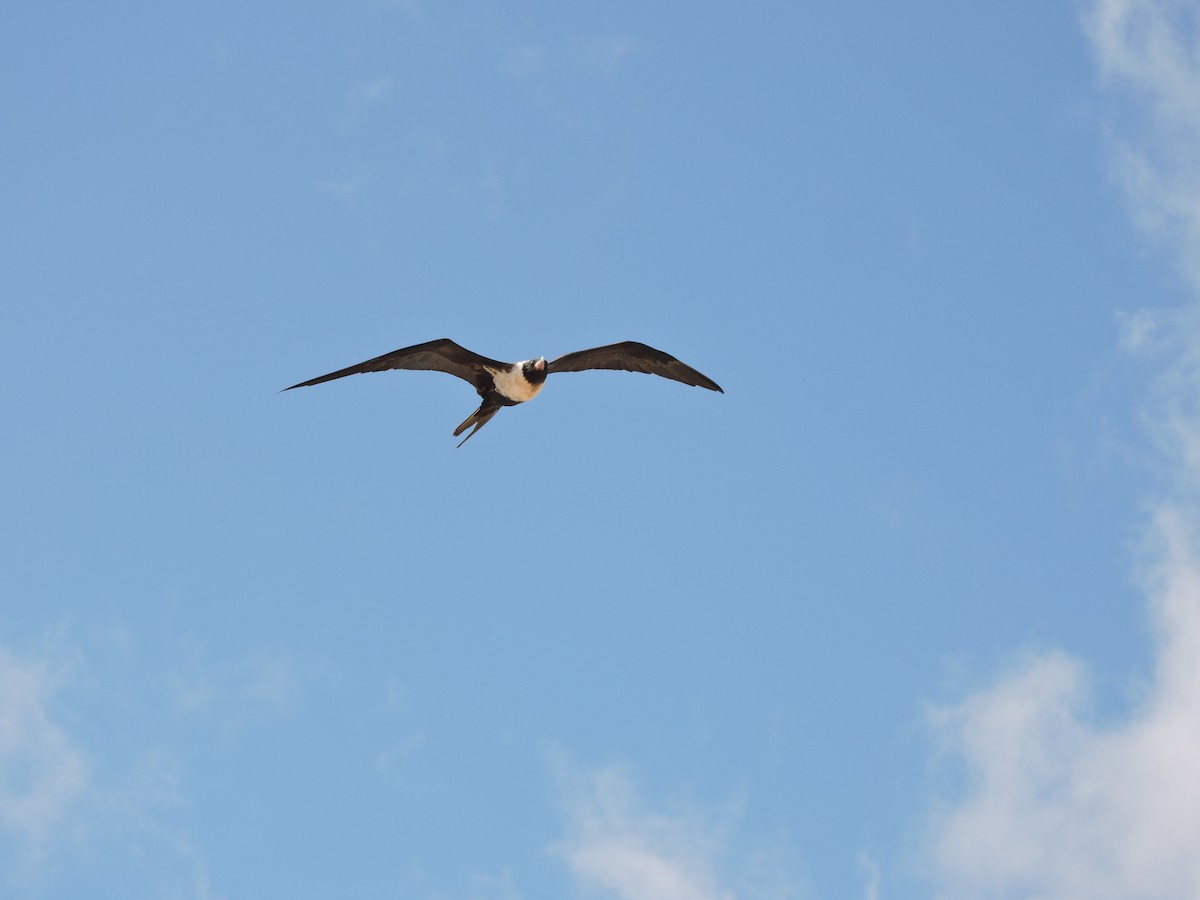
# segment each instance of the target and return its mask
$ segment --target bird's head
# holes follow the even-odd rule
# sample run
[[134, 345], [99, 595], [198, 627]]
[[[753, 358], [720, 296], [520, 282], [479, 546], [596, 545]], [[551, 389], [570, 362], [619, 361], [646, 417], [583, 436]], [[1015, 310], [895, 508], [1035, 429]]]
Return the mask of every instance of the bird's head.
[[536, 359], [525, 361], [522, 365], [522, 373], [526, 379], [532, 384], [540, 384], [544, 382], [547, 376], [547, 365], [544, 357], [540, 357]]

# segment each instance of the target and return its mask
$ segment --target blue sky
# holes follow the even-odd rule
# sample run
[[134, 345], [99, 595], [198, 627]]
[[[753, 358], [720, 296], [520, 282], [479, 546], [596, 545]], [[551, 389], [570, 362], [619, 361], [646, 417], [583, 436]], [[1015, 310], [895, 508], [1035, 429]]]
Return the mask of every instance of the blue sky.
[[[0, 14], [0, 407], [6, 424], [0, 504], [0, 873], [11, 897], [655, 898], [1184, 898], [1200, 893], [1200, 559], [1194, 541], [1200, 448], [1200, 76], [1196, 6], [1175, 0], [1024, 3], [500, 4], [355, 0], [345, 3], [7, 4]], [[632, 338], [668, 350], [721, 383], [724, 396], [621, 372], [563, 376], [456, 451], [451, 431], [477, 404], [470, 387], [441, 374], [388, 372], [278, 395], [282, 386], [438, 336], [513, 361]]]

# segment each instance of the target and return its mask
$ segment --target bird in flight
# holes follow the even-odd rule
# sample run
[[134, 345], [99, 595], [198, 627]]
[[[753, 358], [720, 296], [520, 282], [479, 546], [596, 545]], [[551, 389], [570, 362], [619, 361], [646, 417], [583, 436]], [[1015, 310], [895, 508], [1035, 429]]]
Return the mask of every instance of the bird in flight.
[[709, 378], [666, 353], [639, 342], [629, 341], [569, 353], [550, 361], [543, 357], [512, 363], [502, 362], [479, 355], [448, 339], [440, 339], [400, 349], [349, 367], [290, 386], [284, 390], [310, 386], [355, 374], [391, 370], [428, 370], [449, 373], [472, 384], [482, 399], [481, 405], [454, 430], [454, 436], [473, 428], [457, 446], [464, 444], [503, 407], [516, 405], [530, 400], [540, 392], [549, 374], [597, 369], [621, 370], [655, 375], [722, 393], [722, 388]]

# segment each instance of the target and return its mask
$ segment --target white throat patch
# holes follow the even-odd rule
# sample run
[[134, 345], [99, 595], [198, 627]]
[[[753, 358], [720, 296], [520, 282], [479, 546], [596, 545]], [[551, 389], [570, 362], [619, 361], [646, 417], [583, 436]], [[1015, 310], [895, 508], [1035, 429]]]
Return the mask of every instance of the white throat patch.
[[525, 377], [522, 370], [523, 362], [517, 362], [512, 368], [503, 370], [486, 369], [493, 377], [497, 391], [507, 398], [518, 403], [530, 400], [540, 392], [544, 384], [532, 384]]

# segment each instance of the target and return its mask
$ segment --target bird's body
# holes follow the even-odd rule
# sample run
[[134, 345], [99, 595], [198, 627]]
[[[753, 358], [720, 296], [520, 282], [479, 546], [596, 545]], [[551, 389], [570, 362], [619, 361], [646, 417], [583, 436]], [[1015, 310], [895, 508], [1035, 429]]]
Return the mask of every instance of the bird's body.
[[492, 376], [495, 390], [500, 395], [510, 402], [515, 403], [527, 402], [538, 394], [544, 385], [546, 373], [543, 366], [540, 370], [542, 376], [540, 380], [533, 380], [522, 371], [524, 364], [536, 362], [531, 360], [518, 363], [507, 369], [498, 369], [484, 368]]
[[574, 372], [592, 369], [613, 369], [652, 374], [723, 393], [715, 382], [670, 355], [641, 343], [630, 341], [570, 353], [548, 362], [544, 357], [509, 364], [481, 356], [447, 339], [441, 339], [400, 349], [376, 358], [289, 387], [283, 390], [310, 386], [354, 374], [400, 369], [442, 371], [460, 378], [472, 384], [482, 399], [481, 406], [454, 431], [455, 436], [472, 427], [460, 447], [502, 408], [527, 402], [540, 392], [548, 375], [557, 372]]

